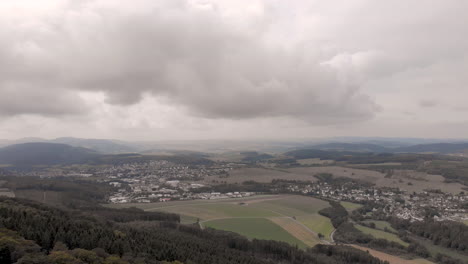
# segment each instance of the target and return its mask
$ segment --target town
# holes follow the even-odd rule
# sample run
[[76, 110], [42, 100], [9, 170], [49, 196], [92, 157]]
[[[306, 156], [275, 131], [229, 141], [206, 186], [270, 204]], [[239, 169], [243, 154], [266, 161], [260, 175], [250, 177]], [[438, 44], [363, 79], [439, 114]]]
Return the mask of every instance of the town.
[[[220, 179], [229, 177], [229, 172], [244, 165], [233, 163], [217, 163], [213, 165], [191, 165], [191, 166], [175, 164], [168, 161], [152, 161], [147, 163], [118, 165], [94, 171], [95, 176], [100, 176], [102, 180], [118, 190], [110, 196], [109, 203], [138, 203], [165, 202], [179, 200], [214, 199], [223, 199], [247, 197], [264, 193], [266, 191], [240, 191], [220, 192], [213, 189], [212, 185], [202, 181], [207, 176], [217, 175]], [[286, 186], [278, 189], [276, 185], [271, 185], [269, 193], [294, 193], [314, 196], [324, 199], [340, 201], [347, 201], [362, 204], [372, 202], [378, 208], [387, 216], [392, 216], [413, 221], [422, 221], [429, 211], [435, 219], [440, 221], [444, 220], [463, 221], [468, 220], [468, 195], [463, 192], [457, 194], [445, 193], [439, 190], [428, 190], [418, 193], [409, 193], [397, 188], [379, 187], [349, 180], [342, 180], [337, 184], [331, 175], [324, 175], [329, 177], [315, 182], [294, 182], [282, 181]]]

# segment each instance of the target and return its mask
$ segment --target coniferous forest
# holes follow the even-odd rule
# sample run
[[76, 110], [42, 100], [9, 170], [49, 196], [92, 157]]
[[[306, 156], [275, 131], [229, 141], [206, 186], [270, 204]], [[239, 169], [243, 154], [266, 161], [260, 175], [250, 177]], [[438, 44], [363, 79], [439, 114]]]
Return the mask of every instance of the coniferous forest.
[[320, 245], [306, 251], [300, 250], [282, 242], [259, 240], [251, 241], [234, 233], [211, 230], [202, 230], [197, 226], [180, 225], [178, 218], [173, 215], [147, 213], [138, 209], [121, 210], [88, 208], [66, 211], [31, 201], [11, 198], [0, 198], [0, 263], [38, 264], [53, 263], [61, 264], [76, 263], [108, 264], [181, 262], [188, 263], [313, 263], [321, 264], [372, 263], [379, 264], [383, 262], [362, 251], [346, 246], [334, 246]]

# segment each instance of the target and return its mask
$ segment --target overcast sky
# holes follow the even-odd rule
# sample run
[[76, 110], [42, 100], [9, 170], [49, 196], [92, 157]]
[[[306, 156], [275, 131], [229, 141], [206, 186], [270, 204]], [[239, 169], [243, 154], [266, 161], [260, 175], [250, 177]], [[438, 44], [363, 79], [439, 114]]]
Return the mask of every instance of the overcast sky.
[[137, 140], [250, 138], [296, 138], [348, 136], [468, 138], [468, 0], [394, 0], [390, 1], [358, 0], [301, 1], [293, 0], [0, 0], [0, 138], [41, 137], [50, 138], [64, 136]]

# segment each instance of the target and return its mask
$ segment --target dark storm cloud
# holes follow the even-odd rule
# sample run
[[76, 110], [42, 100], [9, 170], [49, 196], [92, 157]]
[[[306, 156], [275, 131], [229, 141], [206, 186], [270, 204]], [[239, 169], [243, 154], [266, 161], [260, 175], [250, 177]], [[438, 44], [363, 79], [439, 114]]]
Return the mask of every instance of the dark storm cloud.
[[314, 45], [297, 44], [290, 47], [281, 46], [281, 39], [271, 39], [268, 33], [268, 25], [275, 14], [265, 13], [256, 20], [257, 28], [251, 30], [226, 19], [215, 9], [197, 8], [188, 1], [138, 1], [142, 8], [128, 7], [103, 1], [86, 1], [79, 5], [68, 5], [54, 13], [48, 13], [32, 21], [17, 24], [7, 18], [0, 18], [0, 91], [2, 95], [0, 113], [4, 115], [27, 114], [57, 115], [84, 111], [83, 103], [75, 94], [79, 91], [101, 91], [105, 93], [109, 104], [128, 105], [138, 103], [145, 96], [150, 95], [163, 98], [172, 104], [180, 106], [194, 115], [203, 117], [236, 119], [264, 117], [291, 116], [320, 124], [369, 119], [378, 108], [372, 100], [361, 92], [356, 83], [341, 79], [336, 69], [323, 62], [324, 58]]

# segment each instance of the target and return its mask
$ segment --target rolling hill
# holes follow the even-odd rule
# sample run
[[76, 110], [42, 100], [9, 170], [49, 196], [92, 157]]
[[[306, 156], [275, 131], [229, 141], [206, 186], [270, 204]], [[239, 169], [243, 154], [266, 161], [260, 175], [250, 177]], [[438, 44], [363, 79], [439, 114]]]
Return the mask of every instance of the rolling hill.
[[[375, 144], [361, 143], [346, 143], [336, 142], [334, 143], [330, 143], [314, 145], [309, 148], [308, 149], [309, 154], [313, 150], [318, 153], [321, 151], [336, 152], [354, 152], [391, 153], [437, 153], [444, 154], [459, 153], [463, 153], [468, 152], [468, 143], [463, 142], [457, 143], [440, 143], [422, 144], [399, 147], [391, 147], [383, 146]], [[301, 151], [305, 151], [306, 149], [302, 149]], [[319, 153], [323, 155], [325, 153]]]
[[388, 152], [394, 149], [390, 148], [375, 144], [359, 143], [342, 143], [336, 142], [338, 143], [331, 143], [315, 145], [311, 148], [322, 150], [334, 150], [341, 151], [362, 152]]
[[447, 153], [461, 153], [467, 151], [468, 151], [468, 143], [435, 143], [433, 144], [424, 144], [416, 145], [394, 149], [394, 152], [417, 153], [430, 152], [449, 154]]
[[81, 163], [99, 156], [94, 150], [79, 147], [75, 147], [64, 144], [48, 143], [36, 142], [38, 143], [27, 143], [12, 145], [0, 149], [0, 164], [6, 164], [18, 166], [50, 165], [61, 164], [66, 164]]
[[137, 150], [136, 148], [123, 144], [117, 143], [112, 140], [104, 139], [87, 139], [68, 137], [64, 137], [47, 141], [53, 143], [65, 144], [76, 147], [81, 147], [85, 148], [92, 149], [100, 153], [106, 154], [127, 153], [136, 152]]

